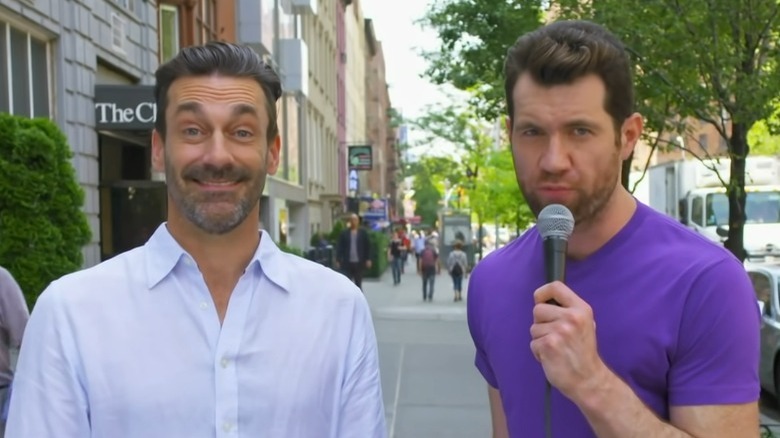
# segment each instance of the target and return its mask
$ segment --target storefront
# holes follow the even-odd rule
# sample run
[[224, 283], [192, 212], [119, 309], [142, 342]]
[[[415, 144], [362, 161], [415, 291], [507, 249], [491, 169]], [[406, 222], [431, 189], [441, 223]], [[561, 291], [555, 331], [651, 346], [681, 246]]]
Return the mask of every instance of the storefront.
[[144, 244], [154, 231], [166, 218], [167, 198], [164, 181], [160, 175], [153, 175], [151, 161], [151, 134], [156, 116], [156, 109], [152, 86], [136, 85], [96, 85], [95, 90], [95, 122], [98, 135], [101, 250], [101, 259], [105, 260], [119, 253]]

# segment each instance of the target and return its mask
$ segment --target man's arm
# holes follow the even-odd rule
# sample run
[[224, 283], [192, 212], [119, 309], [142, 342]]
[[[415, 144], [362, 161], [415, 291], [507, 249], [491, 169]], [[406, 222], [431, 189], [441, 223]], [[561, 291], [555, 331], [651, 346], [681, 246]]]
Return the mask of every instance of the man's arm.
[[492, 433], [492, 438], [509, 438], [509, 434], [506, 419], [499, 390], [488, 384], [488, 393], [491, 413]]
[[352, 438], [387, 438], [387, 432], [380, 375], [377, 342], [374, 330], [369, 307], [362, 293], [355, 300], [352, 329], [348, 354], [346, 375], [342, 387], [342, 400], [339, 421], [339, 437]]
[[670, 422], [666, 423], [659, 418], [640, 400], [629, 386], [608, 370], [608, 374], [603, 377], [604, 383], [597, 383], [579, 406], [598, 437], [624, 437], [631, 433], [662, 438], [693, 437], [757, 437], [759, 429], [759, 411], [757, 402], [744, 404], [693, 406], [670, 406]]
[[[758, 314], [750, 284], [740, 265], [718, 264], [703, 277], [715, 286], [702, 285], [703, 292], [693, 295], [686, 302], [693, 309], [685, 314], [669, 378], [670, 420], [666, 423], [641, 401], [629, 386], [607, 367], [598, 354], [592, 309], [570, 289], [559, 281], [546, 285], [535, 291], [534, 324], [531, 328], [531, 350], [542, 365], [549, 381], [579, 407], [599, 437], [649, 436], [660, 437], [756, 437], [759, 428], [757, 367], [758, 355]], [[561, 306], [547, 304], [552, 298]]]
[[77, 438], [91, 436], [86, 395], [79, 377], [79, 366], [76, 353], [77, 349], [60, 299], [62, 295], [52, 290], [47, 290], [40, 296], [27, 326], [16, 372], [6, 432], [7, 437], [25, 437], [48, 438], [70, 437]]

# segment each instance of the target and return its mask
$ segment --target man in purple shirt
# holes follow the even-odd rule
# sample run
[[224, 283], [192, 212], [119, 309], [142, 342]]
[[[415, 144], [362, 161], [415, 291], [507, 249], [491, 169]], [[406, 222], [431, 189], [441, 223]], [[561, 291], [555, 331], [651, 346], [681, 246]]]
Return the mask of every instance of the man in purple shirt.
[[[635, 112], [629, 61], [621, 42], [601, 27], [588, 22], [556, 22], [520, 38], [509, 51], [505, 65], [509, 133], [518, 182], [528, 204], [537, 215], [546, 204], [565, 204], [575, 216], [576, 226], [569, 241], [566, 282], [545, 283], [542, 242], [535, 228], [483, 260], [474, 270], [468, 290], [468, 322], [476, 350], [476, 366], [487, 381], [495, 437], [562, 437], [691, 436], [722, 437], [757, 436], [758, 400], [759, 315], [753, 290], [740, 262], [724, 249], [694, 234], [674, 220], [639, 203], [620, 184], [621, 162], [629, 157], [643, 129], [642, 117]], [[549, 411], [545, 402], [547, 380], [552, 386]], [[561, 306], [546, 304], [553, 299]]]

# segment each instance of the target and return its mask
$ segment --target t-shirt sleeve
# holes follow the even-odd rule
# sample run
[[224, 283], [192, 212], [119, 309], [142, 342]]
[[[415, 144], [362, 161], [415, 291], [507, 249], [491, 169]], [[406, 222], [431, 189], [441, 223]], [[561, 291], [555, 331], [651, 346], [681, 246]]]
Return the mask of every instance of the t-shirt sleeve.
[[472, 275], [472, 278], [468, 285], [467, 316], [469, 330], [476, 349], [475, 360], [475, 366], [489, 385], [494, 388], [498, 388], [498, 384], [488, 358], [485, 348], [485, 339], [481, 330], [481, 326], [484, 322], [483, 304], [484, 294], [480, 293], [480, 286], [481, 282], [479, 276]]
[[758, 374], [758, 364], [760, 353], [760, 317], [753, 288], [744, 268], [736, 259], [729, 258], [715, 264], [704, 270], [694, 282], [686, 302], [680, 323], [677, 347], [670, 358], [672, 362], [669, 377], [669, 405], [703, 405], [748, 403], [758, 400], [760, 393]]

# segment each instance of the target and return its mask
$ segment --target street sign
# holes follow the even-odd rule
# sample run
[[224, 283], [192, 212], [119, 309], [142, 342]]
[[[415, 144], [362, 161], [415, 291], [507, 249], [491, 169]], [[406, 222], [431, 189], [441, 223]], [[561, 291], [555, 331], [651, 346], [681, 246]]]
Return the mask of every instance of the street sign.
[[348, 165], [350, 170], [372, 170], [372, 149], [371, 145], [362, 145], [358, 146], [349, 146], [348, 151]]

